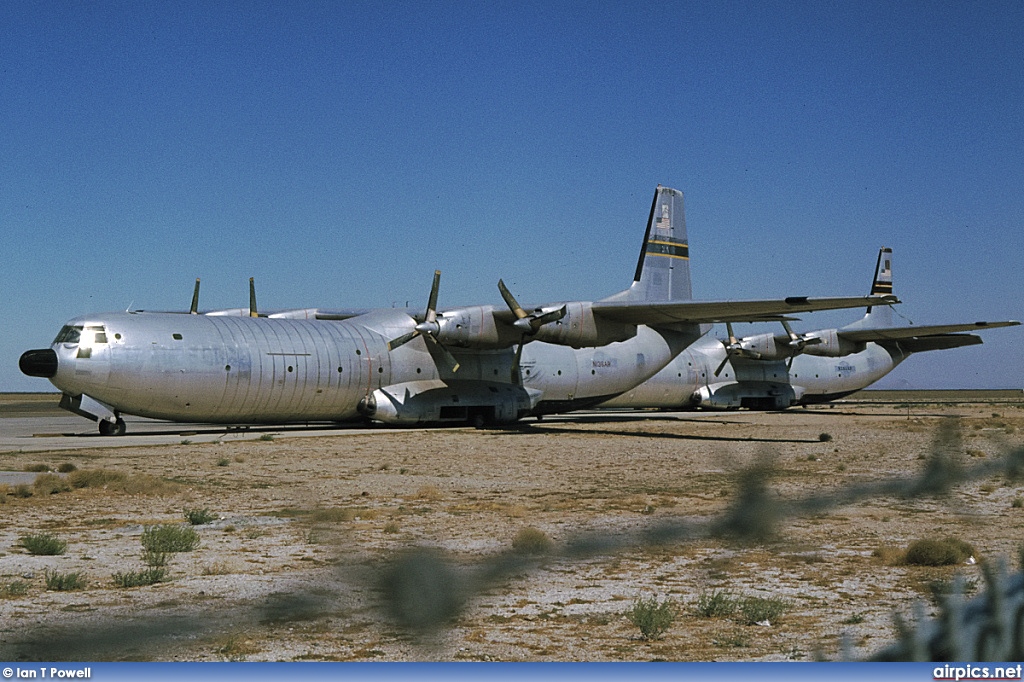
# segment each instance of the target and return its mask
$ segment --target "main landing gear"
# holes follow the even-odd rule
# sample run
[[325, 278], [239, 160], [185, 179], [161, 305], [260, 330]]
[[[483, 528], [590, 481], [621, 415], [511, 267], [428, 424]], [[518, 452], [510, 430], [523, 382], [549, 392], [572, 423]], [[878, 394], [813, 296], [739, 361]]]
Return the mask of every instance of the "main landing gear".
[[107, 420], [99, 420], [99, 433], [104, 436], [121, 436], [125, 434], [126, 430], [126, 426], [125, 422], [122, 418], [117, 417], [115, 422], [111, 422]]

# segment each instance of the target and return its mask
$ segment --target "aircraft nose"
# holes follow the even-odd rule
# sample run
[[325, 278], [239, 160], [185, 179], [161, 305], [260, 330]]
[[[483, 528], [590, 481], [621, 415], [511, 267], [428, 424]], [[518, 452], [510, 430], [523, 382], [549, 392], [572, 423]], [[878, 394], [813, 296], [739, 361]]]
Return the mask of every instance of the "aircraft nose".
[[27, 351], [21, 355], [19, 362], [20, 371], [29, 376], [40, 377], [49, 379], [56, 376], [58, 367], [58, 358], [56, 353], [51, 349], [38, 349]]

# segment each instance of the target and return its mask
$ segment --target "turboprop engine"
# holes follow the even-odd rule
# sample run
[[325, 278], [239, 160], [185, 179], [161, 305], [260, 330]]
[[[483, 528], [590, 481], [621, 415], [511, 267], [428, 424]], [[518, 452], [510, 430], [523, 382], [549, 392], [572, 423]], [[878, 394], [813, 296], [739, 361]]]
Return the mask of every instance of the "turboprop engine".
[[806, 337], [819, 339], [817, 343], [809, 344], [803, 348], [803, 352], [810, 355], [829, 357], [840, 357], [863, 351], [866, 347], [866, 343], [848, 341], [842, 337], [837, 329], [829, 329], [825, 330], [818, 330], [806, 333]]

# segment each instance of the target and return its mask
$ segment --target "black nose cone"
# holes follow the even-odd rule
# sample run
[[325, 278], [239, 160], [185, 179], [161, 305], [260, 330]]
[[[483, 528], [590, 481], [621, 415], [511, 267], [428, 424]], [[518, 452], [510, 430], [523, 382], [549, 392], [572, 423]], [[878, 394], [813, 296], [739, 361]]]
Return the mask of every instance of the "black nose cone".
[[52, 378], [56, 375], [58, 366], [58, 359], [56, 353], [51, 349], [28, 350], [20, 356], [19, 366], [22, 372], [29, 376], [48, 378]]

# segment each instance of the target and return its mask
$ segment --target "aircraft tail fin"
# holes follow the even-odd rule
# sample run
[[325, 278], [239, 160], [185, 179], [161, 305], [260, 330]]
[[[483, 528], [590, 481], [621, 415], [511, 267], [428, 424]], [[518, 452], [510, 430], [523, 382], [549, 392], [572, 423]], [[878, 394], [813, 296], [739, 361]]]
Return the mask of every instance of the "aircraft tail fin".
[[[879, 251], [871, 286], [870, 295], [893, 295], [892, 249], [888, 247], [882, 247]], [[882, 306], [869, 306], [864, 317], [857, 322], [847, 326], [845, 329], [864, 329], [888, 327], [892, 327], [892, 308], [886, 304]]]
[[686, 231], [683, 192], [658, 185], [654, 196], [633, 282], [629, 288], [606, 299], [608, 301], [658, 301], [660, 302], [692, 300], [688, 244]]

